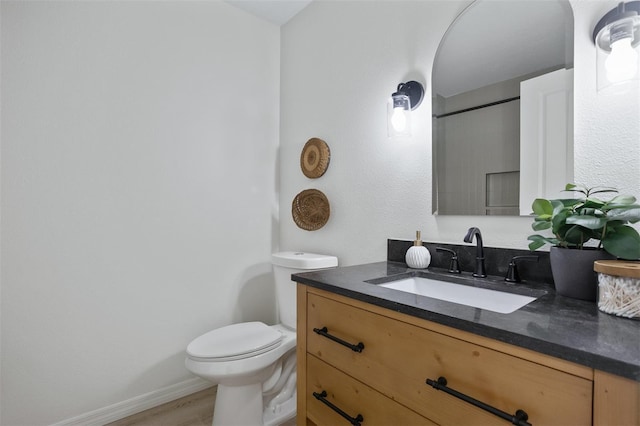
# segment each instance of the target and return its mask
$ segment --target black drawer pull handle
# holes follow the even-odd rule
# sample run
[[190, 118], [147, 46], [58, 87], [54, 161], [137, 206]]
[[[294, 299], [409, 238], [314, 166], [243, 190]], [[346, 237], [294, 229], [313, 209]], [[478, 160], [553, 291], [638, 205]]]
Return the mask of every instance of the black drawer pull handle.
[[358, 413], [356, 417], [350, 416], [342, 410], [326, 399], [327, 393], [324, 389], [321, 393], [313, 392], [313, 396], [339, 414], [353, 425], [356, 426], [361, 426], [361, 422], [364, 420], [362, 415]]
[[329, 338], [329, 339], [347, 347], [356, 352], [361, 353], [364, 348], [364, 343], [360, 342], [354, 345], [339, 338], [329, 334], [327, 327], [320, 328], [322, 329], [315, 328], [312, 330], [316, 333], [325, 337]]
[[464, 401], [491, 413], [518, 426], [531, 426], [531, 424], [527, 422], [528, 416], [526, 412], [520, 409], [518, 409], [514, 415], [508, 413], [466, 395], [446, 386], [447, 385], [447, 381], [445, 377], [439, 377], [437, 381], [435, 381], [427, 378], [426, 383], [436, 389], [441, 390]]

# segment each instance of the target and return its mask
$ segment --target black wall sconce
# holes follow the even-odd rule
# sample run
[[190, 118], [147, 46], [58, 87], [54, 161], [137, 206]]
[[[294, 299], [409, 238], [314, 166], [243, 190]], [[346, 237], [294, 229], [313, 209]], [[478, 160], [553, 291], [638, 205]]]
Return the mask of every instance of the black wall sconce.
[[396, 92], [393, 93], [388, 101], [387, 108], [388, 137], [396, 137], [411, 136], [411, 117], [410, 112], [418, 107], [422, 102], [424, 95], [424, 89], [421, 83], [414, 81], [407, 81], [409, 82], [399, 84]]
[[602, 17], [596, 25], [593, 34], [593, 40], [597, 48], [597, 81], [598, 91], [614, 85], [640, 79], [640, 1], [632, 1], [628, 2], [621, 2], [616, 8], [611, 10]]

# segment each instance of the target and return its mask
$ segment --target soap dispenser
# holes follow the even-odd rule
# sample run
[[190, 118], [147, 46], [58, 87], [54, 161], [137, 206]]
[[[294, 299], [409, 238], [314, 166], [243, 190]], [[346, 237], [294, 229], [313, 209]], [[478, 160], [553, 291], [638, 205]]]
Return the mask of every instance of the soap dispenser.
[[407, 264], [410, 268], [421, 269], [427, 268], [429, 266], [431, 259], [430, 253], [426, 247], [422, 245], [420, 231], [416, 231], [416, 239], [413, 246], [408, 249], [405, 256], [405, 260]]

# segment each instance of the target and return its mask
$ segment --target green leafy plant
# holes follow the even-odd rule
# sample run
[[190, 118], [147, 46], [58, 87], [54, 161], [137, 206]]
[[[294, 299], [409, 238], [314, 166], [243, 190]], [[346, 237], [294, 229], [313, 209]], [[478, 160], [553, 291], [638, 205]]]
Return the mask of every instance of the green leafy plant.
[[636, 203], [636, 198], [628, 195], [617, 195], [607, 201], [594, 197], [595, 194], [618, 193], [617, 189], [596, 187], [592, 188], [574, 184], [567, 184], [564, 191], [582, 194], [579, 198], [549, 200], [543, 199], [536, 199], [532, 205], [534, 220], [532, 227], [534, 231], [551, 230], [553, 237], [547, 237], [537, 234], [528, 237], [530, 250], [535, 250], [547, 244], [561, 247], [582, 249], [589, 240], [599, 240], [598, 249], [603, 249], [613, 255], [623, 259], [640, 259], [640, 236], [634, 228], [628, 225], [640, 221], [640, 205]]

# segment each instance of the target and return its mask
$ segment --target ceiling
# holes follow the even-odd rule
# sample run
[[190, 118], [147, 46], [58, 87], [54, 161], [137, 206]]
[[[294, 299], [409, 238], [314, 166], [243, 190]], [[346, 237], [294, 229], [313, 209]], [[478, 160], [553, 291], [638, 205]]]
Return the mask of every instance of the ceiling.
[[251, 14], [280, 26], [287, 22], [303, 9], [310, 4], [312, 0], [224, 0], [225, 2], [241, 9]]

